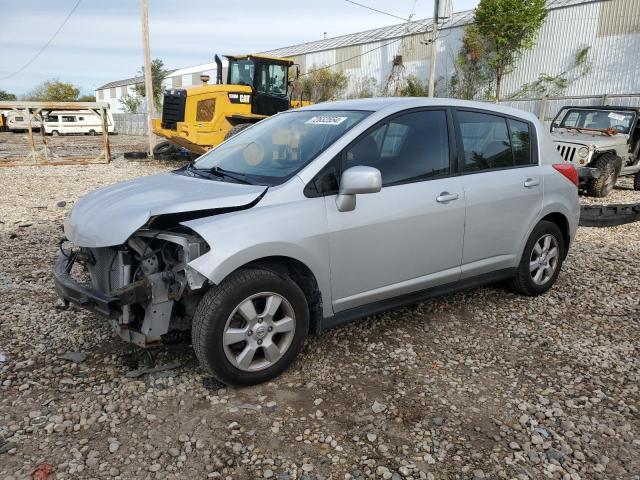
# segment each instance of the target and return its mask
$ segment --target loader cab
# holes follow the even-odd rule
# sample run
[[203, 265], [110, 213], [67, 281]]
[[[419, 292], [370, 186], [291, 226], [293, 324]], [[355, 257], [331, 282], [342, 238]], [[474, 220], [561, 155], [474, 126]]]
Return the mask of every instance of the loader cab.
[[227, 56], [229, 63], [227, 77], [227, 84], [236, 85], [243, 85], [252, 87], [253, 93], [251, 101], [253, 114], [269, 116], [289, 109], [290, 105], [288, 94], [288, 69], [294, 63], [290, 60], [264, 56], [247, 55], [245, 56]]

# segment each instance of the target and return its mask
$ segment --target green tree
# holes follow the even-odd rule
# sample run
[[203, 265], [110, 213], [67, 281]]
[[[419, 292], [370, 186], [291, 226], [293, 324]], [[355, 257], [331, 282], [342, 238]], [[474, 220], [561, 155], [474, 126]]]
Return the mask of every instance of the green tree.
[[140, 108], [142, 103], [142, 98], [137, 96], [125, 95], [119, 101], [122, 105], [126, 113], [139, 113]]
[[352, 92], [349, 96], [349, 98], [370, 98], [375, 96], [377, 88], [378, 83], [376, 79], [372, 77], [361, 77], [355, 82], [354, 87]]
[[5, 91], [5, 90], [0, 89], [0, 101], [13, 101], [17, 100], [17, 99], [16, 95]]
[[545, 0], [481, 0], [475, 11], [475, 25], [480, 36], [487, 47], [486, 64], [492, 75], [495, 101], [500, 100], [501, 87], [504, 76], [512, 71], [517, 60], [525, 50], [532, 48], [537, 34], [547, 15]]
[[[153, 99], [156, 110], [161, 111], [162, 103], [164, 93], [164, 89], [162, 82], [166, 74], [163, 61], [159, 59], [154, 59], [151, 63], [152, 89], [153, 93]], [[146, 97], [144, 79], [143, 82], [134, 86], [134, 88], [136, 93], [141, 97]], [[144, 66], [139, 70], [139, 75], [144, 76]]]
[[487, 83], [489, 73], [487, 69], [486, 56], [486, 47], [482, 38], [476, 25], [471, 24], [465, 28], [461, 48], [454, 63], [455, 73], [452, 78], [450, 86], [454, 97], [471, 100], [477, 98], [483, 87]]
[[77, 101], [81, 90], [72, 84], [67, 82], [63, 82], [57, 79], [50, 79], [52, 80], [47, 80], [38, 85], [25, 95], [25, 100], [34, 101], [51, 101], [64, 102]]
[[404, 87], [400, 90], [399, 94], [400, 96], [419, 97], [428, 95], [428, 87], [423, 84], [415, 75], [409, 75], [406, 79], [406, 83]]
[[309, 100], [315, 103], [331, 100], [338, 98], [343, 94], [348, 84], [348, 78], [343, 72], [325, 67], [317, 67], [314, 65], [307, 73], [301, 74], [299, 78], [294, 81], [293, 88], [292, 98], [297, 99], [302, 96], [302, 100]]
[[78, 101], [83, 102], [96, 102], [96, 98], [95, 95], [83, 95], [78, 98]]

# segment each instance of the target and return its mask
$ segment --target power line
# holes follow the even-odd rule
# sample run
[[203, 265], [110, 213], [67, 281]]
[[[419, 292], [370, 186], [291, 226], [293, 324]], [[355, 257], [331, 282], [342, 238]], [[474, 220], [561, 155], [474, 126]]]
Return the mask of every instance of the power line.
[[303, 73], [299, 75], [300, 77], [308, 75], [312, 73], [330, 68], [347, 62], [353, 59], [361, 57], [368, 54], [372, 52], [386, 47], [394, 43], [396, 43], [402, 40], [401, 38], [396, 38], [389, 42], [361, 53], [352, 57], [343, 60], [330, 65], [325, 66]]
[[[374, 8], [357, 2], [352, 0], [344, 0], [347, 2], [364, 8], [379, 13], [404, 21], [410, 21], [410, 19], [404, 18], [391, 13], [380, 10]], [[414, 6], [415, 8], [415, 3]]]
[[14, 76], [23, 71], [35, 61], [44, 51], [48, 47], [65, 25], [78, 7], [82, 0], [78, 0], [67, 16], [62, 23], [49, 39], [37, 53], [26, 63], [19, 69], [7, 76], [0, 78], [0, 80], [5, 80]]
[[[388, 42], [361, 53], [330, 65], [325, 66], [302, 73], [299, 75], [300, 77], [336, 66], [349, 61], [366, 55], [372, 52], [376, 51], [403, 40], [404, 37], [396, 38]], [[383, 12], [355, 2], [351, 0], [344, 0], [346, 1], [380, 13], [386, 14], [403, 20], [408, 23], [410, 23], [415, 10], [417, 0], [414, 0], [413, 7], [409, 19], [407, 19]], [[425, 32], [414, 32], [418, 35]]]

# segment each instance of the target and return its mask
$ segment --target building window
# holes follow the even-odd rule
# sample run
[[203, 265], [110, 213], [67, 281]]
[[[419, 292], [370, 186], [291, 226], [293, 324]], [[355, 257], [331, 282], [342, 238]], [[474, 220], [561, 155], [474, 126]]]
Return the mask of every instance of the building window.
[[110, 98], [115, 99], [116, 97], [116, 89], [117, 88], [113, 87], [111, 88], [110, 89]]

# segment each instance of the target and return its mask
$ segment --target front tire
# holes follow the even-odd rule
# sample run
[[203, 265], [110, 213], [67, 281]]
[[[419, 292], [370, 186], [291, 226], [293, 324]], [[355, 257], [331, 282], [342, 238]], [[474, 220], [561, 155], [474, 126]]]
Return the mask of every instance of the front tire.
[[200, 301], [193, 318], [192, 343], [197, 357], [202, 366], [222, 382], [226, 384], [242, 386], [258, 384], [274, 378], [285, 370], [294, 360], [302, 348], [309, 328], [309, 308], [304, 294], [298, 285], [288, 278], [267, 270], [257, 269], [242, 269], [233, 273], [217, 286], [210, 289]]
[[588, 195], [590, 196], [602, 198], [607, 196], [613, 189], [617, 181], [619, 170], [619, 165], [621, 165], [621, 159], [616, 155], [612, 153], [605, 153], [595, 160], [593, 167], [600, 171], [600, 176], [595, 179], [590, 179], [587, 183], [586, 187]]
[[566, 248], [562, 233], [557, 225], [548, 221], [541, 221], [533, 230], [527, 242], [515, 277], [510, 280], [510, 287], [518, 293], [529, 296], [535, 296], [543, 294], [553, 286], [560, 272], [565, 255]]

